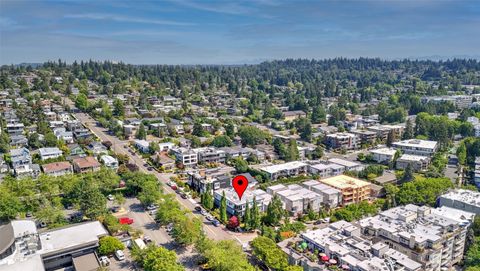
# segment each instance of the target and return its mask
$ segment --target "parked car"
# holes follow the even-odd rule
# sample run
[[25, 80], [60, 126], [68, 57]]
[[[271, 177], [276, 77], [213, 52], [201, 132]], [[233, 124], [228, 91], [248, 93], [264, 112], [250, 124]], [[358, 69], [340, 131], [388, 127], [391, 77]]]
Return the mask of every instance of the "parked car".
[[195, 211], [201, 212], [200, 211], [202, 210], [201, 206], [198, 205], [194, 207]]
[[179, 191], [177, 186], [175, 185], [171, 185], [171, 187], [170, 185], [171, 189], [177, 192]]
[[146, 209], [146, 210], [150, 210], [148, 211], [153, 210], [154, 210], [158, 208], [159, 207], [155, 204], [151, 204], [147, 206]]
[[121, 217], [123, 218], [119, 218], [119, 223], [123, 225], [128, 225], [133, 224], [134, 220], [132, 218], [126, 217]]
[[167, 225], [166, 229], [167, 233], [170, 233], [173, 229], [173, 224], [171, 223]]
[[318, 220], [314, 222], [313, 225], [319, 225], [323, 223], [321, 220]]
[[115, 250], [115, 255], [118, 260], [121, 261], [125, 260], [125, 256], [123, 251], [121, 250], [117, 250], [116, 252]]
[[145, 243], [151, 243], [152, 241], [152, 240], [149, 236], [145, 235], [143, 240], [144, 240]]
[[148, 167], [147, 168], [148, 171], [153, 171], [153, 167], [150, 166]]
[[107, 198], [109, 201], [113, 201], [115, 199], [113, 195], [111, 194], [110, 193], [107, 197]]
[[213, 221], [215, 218], [213, 216], [209, 215], [207, 215], [206, 218], [208, 221]]
[[202, 209], [201, 209], [200, 213], [202, 213], [200, 214], [206, 216], [208, 213], [206, 210]]
[[157, 212], [157, 210], [151, 210], [147, 212], [149, 213], [148, 214], [152, 216], [154, 216]]
[[185, 193], [182, 193], [180, 194], [183, 199], [187, 199], [188, 197], [189, 196]]
[[110, 259], [106, 256], [101, 256], [99, 259], [99, 263], [100, 261], [101, 266], [106, 267], [104, 266], [109, 266], [111, 262], [110, 263]]
[[220, 222], [217, 220], [213, 220], [212, 223], [214, 226], [219, 227], [220, 226]]

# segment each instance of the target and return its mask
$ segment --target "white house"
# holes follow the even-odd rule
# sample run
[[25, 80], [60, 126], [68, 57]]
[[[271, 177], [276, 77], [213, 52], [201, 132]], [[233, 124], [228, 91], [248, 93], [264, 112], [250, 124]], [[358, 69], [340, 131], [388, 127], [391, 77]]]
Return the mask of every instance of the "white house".
[[145, 140], [135, 140], [134, 143], [135, 147], [140, 151], [144, 153], [150, 152], [149, 151], [149, 142]]
[[40, 153], [41, 160], [45, 160], [59, 157], [63, 155], [63, 153], [59, 148], [55, 147], [52, 147], [48, 148], [40, 148], [39, 151], [39, 155]]
[[100, 157], [100, 159], [105, 166], [112, 169], [117, 169], [119, 165], [118, 162], [118, 160], [113, 157], [109, 155], [104, 155]]

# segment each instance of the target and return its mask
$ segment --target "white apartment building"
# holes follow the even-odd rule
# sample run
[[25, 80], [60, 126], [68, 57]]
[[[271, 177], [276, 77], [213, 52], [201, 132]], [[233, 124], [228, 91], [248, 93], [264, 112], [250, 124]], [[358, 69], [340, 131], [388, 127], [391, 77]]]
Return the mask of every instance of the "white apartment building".
[[344, 170], [345, 172], [345, 167], [337, 164], [331, 163], [318, 163], [320, 164], [309, 165], [308, 170], [309, 173], [317, 175], [321, 178], [326, 178], [343, 174]]
[[342, 203], [342, 192], [332, 187], [319, 182], [319, 181], [315, 180], [312, 180], [304, 182], [301, 185], [307, 189], [312, 191], [315, 192], [321, 196], [322, 200], [321, 206], [322, 205], [330, 209], [333, 209], [339, 207]]
[[291, 215], [295, 215], [300, 214], [307, 212], [309, 207], [315, 212], [319, 212], [322, 201], [322, 196], [315, 192], [304, 188], [301, 186], [294, 184], [286, 186], [281, 184], [279, 184], [267, 188], [267, 193], [273, 196], [278, 195], [283, 203], [284, 209], [288, 211]]
[[437, 151], [438, 145], [436, 141], [423, 140], [417, 139], [410, 139], [392, 143], [393, 147], [400, 149], [403, 153], [408, 154], [426, 156], [431, 156]]
[[429, 157], [417, 155], [403, 154], [397, 159], [396, 164], [396, 168], [399, 169], [406, 169], [409, 164], [413, 170], [416, 171], [420, 171], [427, 170], [428, 167], [430, 163], [430, 159]]
[[377, 162], [378, 163], [390, 163], [393, 159], [397, 150], [390, 148], [379, 148], [377, 149], [370, 150], [370, 152], [373, 156], [373, 160]]
[[460, 189], [456, 189], [445, 194], [439, 197], [438, 202], [439, 206], [445, 206], [456, 209], [476, 214], [476, 215], [480, 215], [480, 192], [473, 191], [469, 190]]
[[422, 264], [422, 270], [428, 271], [447, 270], [462, 260], [467, 229], [473, 218], [473, 214], [465, 216], [464, 214], [459, 215], [460, 210], [448, 209], [436, 210], [430, 207], [426, 206], [421, 207], [409, 204], [409, 205], [393, 208], [382, 212], [378, 215], [360, 220], [358, 224], [362, 229], [362, 234], [369, 236], [371, 240], [375, 242], [380, 241], [386, 244], [390, 247], [408, 256], [409, 258]]
[[175, 148], [177, 149], [172, 149], [172, 153], [176, 156], [176, 161], [181, 163], [186, 166], [193, 166], [197, 164], [198, 162], [198, 157], [197, 153], [196, 153], [190, 149], [184, 148]]
[[260, 168], [260, 169], [268, 174], [271, 180], [275, 180], [281, 177], [288, 177], [295, 176], [306, 173], [308, 170], [308, 164], [298, 161], [291, 161], [293, 162], [289, 162], [281, 164], [273, 165], [265, 167]]

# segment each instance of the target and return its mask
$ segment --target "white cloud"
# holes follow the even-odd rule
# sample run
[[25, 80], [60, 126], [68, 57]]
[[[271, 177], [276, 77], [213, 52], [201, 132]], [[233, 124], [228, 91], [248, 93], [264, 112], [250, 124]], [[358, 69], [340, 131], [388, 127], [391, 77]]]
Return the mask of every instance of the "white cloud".
[[108, 20], [120, 22], [136, 23], [153, 24], [163, 25], [180, 26], [191, 26], [196, 24], [186, 22], [182, 22], [169, 20], [163, 20], [155, 19], [141, 18], [125, 16], [111, 14], [99, 13], [84, 13], [82, 14], [68, 14], [63, 17], [67, 18], [78, 19], [102, 20]]

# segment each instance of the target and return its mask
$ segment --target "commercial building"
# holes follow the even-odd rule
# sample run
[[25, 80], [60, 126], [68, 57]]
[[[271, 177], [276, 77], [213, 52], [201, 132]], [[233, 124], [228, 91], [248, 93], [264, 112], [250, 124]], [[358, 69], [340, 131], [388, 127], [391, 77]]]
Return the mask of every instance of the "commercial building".
[[289, 212], [293, 216], [308, 212], [309, 209], [315, 212], [319, 212], [322, 201], [322, 197], [317, 193], [313, 191], [307, 189], [295, 184], [285, 186], [281, 184], [267, 187], [267, 193], [273, 196], [278, 195], [282, 201], [284, 209]]
[[308, 164], [298, 161], [291, 161], [293, 162], [289, 162], [281, 164], [273, 165], [265, 167], [259, 169], [265, 172], [266, 172], [271, 180], [275, 180], [279, 178], [284, 177], [298, 176], [298, 175], [306, 173], [308, 170]]
[[440, 211], [426, 206], [421, 207], [409, 204], [409, 205], [397, 207], [382, 212], [376, 216], [363, 219], [358, 222], [363, 234], [368, 237], [374, 242], [382, 242], [386, 244], [390, 247], [406, 255], [411, 259], [422, 264], [422, 270], [448, 270], [454, 265], [460, 262], [463, 257], [464, 248], [467, 229], [473, 218], [473, 214], [449, 208], [443, 207]]
[[396, 164], [396, 168], [399, 169], [406, 169], [409, 164], [413, 170], [416, 171], [422, 171], [427, 169], [429, 164], [430, 164], [430, 158], [426, 156], [403, 154], [397, 159]]
[[408, 154], [426, 156], [431, 156], [437, 151], [438, 145], [436, 141], [423, 140], [417, 139], [408, 139], [410, 140], [405, 140], [392, 143], [393, 147], [400, 149], [403, 153]]
[[333, 133], [335, 134], [330, 134], [326, 135], [326, 137], [325, 141], [326, 145], [329, 149], [338, 150], [351, 150], [358, 149], [360, 146], [360, 141], [358, 137], [354, 134], [350, 133]]
[[370, 183], [351, 177], [343, 175], [336, 176], [318, 180], [322, 183], [341, 191], [342, 195], [342, 201], [341, 205], [344, 206], [353, 203], [358, 203], [364, 200], [369, 200], [371, 192]]
[[[311, 230], [301, 234], [300, 238], [292, 240], [288, 239], [280, 243], [279, 246], [289, 257], [289, 262], [301, 266], [306, 270], [326, 270], [326, 266], [337, 266], [338, 270], [376, 271], [381, 270], [386, 270], [419, 271], [423, 269], [420, 263], [410, 259], [406, 255], [388, 247], [387, 245], [381, 242], [373, 242], [362, 237], [360, 228], [354, 224], [344, 221], [337, 221], [321, 229]], [[310, 251], [319, 253], [315, 261], [311, 261], [291, 247], [287, 247], [289, 243], [296, 243]]]
[[438, 200], [438, 206], [444, 206], [480, 215], [480, 192], [473, 191], [469, 190], [460, 189], [456, 189], [449, 192], [445, 194], [440, 196]]
[[0, 267], [0, 271], [38, 271], [44, 270], [49, 271], [72, 267], [76, 258], [92, 253], [98, 248], [98, 242], [100, 237], [107, 236], [108, 233], [101, 223], [97, 221], [84, 223], [48, 231], [42, 233], [38, 233], [34, 221], [28, 220], [15, 220], [8, 223], [0, 225]]

